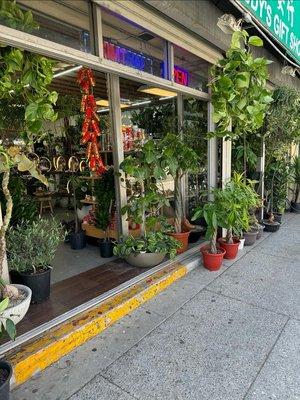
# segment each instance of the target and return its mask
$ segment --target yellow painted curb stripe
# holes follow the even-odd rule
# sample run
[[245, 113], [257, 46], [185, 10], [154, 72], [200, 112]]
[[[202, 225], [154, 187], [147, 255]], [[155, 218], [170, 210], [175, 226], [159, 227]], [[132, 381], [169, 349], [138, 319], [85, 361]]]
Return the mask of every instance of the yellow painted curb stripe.
[[[35, 352], [35, 347], [34, 343], [20, 350], [17, 354], [12, 356], [10, 360], [14, 368], [13, 383], [15, 386], [19, 385], [29, 379], [36, 373], [46, 368], [79, 346], [100, 333], [108, 327], [165, 289], [174, 282], [187, 274], [187, 268], [181, 265], [165, 277], [162, 278], [157, 282], [150, 283], [148, 287], [140, 292], [135, 294], [124, 302], [117, 304], [111, 309], [102, 314], [97, 312], [91, 321], [87, 322], [86, 316], [77, 324], [72, 323], [73, 330], [69, 331], [69, 325], [66, 329], [67, 334], [57, 338], [51, 342], [48, 338], [42, 339], [45, 345], [41, 347], [41, 340]], [[63, 326], [58, 330], [63, 333]], [[123, 297], [117, 296], [120, 300]]]

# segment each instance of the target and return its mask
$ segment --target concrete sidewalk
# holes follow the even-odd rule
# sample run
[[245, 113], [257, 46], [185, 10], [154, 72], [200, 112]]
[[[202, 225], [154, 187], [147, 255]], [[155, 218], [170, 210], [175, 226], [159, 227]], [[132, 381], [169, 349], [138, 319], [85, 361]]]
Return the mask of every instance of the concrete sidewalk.
[[300, 400], [300, 215], [287, 214], [279, 232], [271, 234], [264, 233], [263, 238], [253, 247], [240, 252], [238, 260], [227, 261], [219, 272], [208, 272], [201, 265], [185, 277], [122, 320], [33, 378], [12, 393], [12, 400], [196, 400], [267, 400], [271, 399], [288, 400]]

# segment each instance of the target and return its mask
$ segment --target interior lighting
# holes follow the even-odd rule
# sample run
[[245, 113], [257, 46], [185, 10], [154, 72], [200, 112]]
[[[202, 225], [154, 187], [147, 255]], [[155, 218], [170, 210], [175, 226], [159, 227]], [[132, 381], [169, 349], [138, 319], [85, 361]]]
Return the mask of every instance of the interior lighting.
[[[109, 101], [104, 99], [100, 99], [102, 100], [97, 100], [96, 103], [98, 106], [103, 107], [109, 107]], [[121, 103], [121, 108], [126, 108], [130, 106], [130, 104]]]
[[72, 73], [77, 71], [82, 68], [82, 65], [77, 66], [73, 67], [72, 67], [68, 69], [62, 71], [54, 74], [53, 77], [54, 78], [60, 77], [61, 76], [68, 75]]
[[158, 87], [155, 87], [144, 85], [140, 87], [139, 86], [138, 91], [141, 92], [154, 95], [161, 97], [173, 97], [177, 96], [177, 93], [167, 89], [163, 89]]

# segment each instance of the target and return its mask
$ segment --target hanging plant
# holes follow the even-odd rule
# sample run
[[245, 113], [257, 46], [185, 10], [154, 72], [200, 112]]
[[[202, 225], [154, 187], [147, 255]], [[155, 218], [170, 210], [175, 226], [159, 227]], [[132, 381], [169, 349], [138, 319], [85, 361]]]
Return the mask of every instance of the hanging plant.
[[209, 137], [216, 136], [221, 137], [236, 138], [247, 133], [251, 133], [256, 131], [262, 126], [268, 104], [273, 101], [270, 91], [266, 89], [266, 81], [268, 76], [267, 65], [271, 62], [263, 58], [254, 58], [251, 52], [250, 46], [263, 46], [263, 41], [257, 36], [249, 36], [245, 30], [240, 30], [233, 33], [230, 47], [226, 53], [226, 57], [218, 62], [219, 63], [211, 68], [212, 80], [210, 84], [212, 95], [212, 102], [214, 109], [213, 120], [217, 125], [216, 131], [210, 133]]

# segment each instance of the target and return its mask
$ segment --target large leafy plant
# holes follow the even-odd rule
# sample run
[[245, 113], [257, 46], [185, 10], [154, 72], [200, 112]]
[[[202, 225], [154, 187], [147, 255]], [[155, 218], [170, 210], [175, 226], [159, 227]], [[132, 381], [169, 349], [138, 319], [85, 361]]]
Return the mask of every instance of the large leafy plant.
[[164, 194], [159, 188], [159, 183], [167, 176], [166, 171], [166, 162], [159, 143], [153, 139], [149, 139], [146, 143], [142, 144], [135, 155], [130, 155], [121, 163], [120, 168], [126, 174], [129, 179], [129, 184], [135, 182], [133, 189], [128, 199], [128, 204], [122, 210], [123, 214], [127, 213], [129, 218], [137, 224], [141, 225], [141, 235], [144, 236], [150, 231], [154, 231], [158, 223], [166, 224], [160, 213], [162, 206], [170, 204]]
[[298, 155], [298, 156], [294, 158], [292, 166], [292, 180], [294, 184], [294, 202], [296, 203], [300, 201], [300, 155]]
[[[6, 207], [3, 223], [0, 229], [0, 276], [3, 276], [3, 272], [6, 268], [5, 257], [6, 246], [5, 241], [5, 235], [9, 225], [12, 213], [13, 203], [9, 188], [9, 182], [11, 169], [16, 168], [21, 172], [27, 171], [36, 178], [47, 184], [46, 179], [38, 173], [35, 163], [27, 158], [25, 150], [12, 144], [13, 139], [23, 140], [24, 144], [31, 144], [39, 139], [43, 131], [43, 121], [49, 120], [54, 121], [57, 117], [52, 106], [57, 100], [57, 93], [49, 91], [49, 86], [53, 78], [53, 70], [54, 62], [42, 56], [9, 46], [1, 45], [0, 52], [0, 100], [8, 105], [1, 126], [5, 129], [9, 120], [8, 116], [11, 111], [19, 108], [18, 123], [13, 126], [13, 133], [8, 130], [9, 134], [6, 138], [2, 131], [2, 144], [0, 148], [0, 172], [2, 176], [2, 190], [5, 197]], [[0, 4], [0, 15], [10, 27], [17, 28], [21, 23], [21, 28], [29, 31], [37, 27], [30, 12], [23, 12], [14, 1], [2, 0]]]
[[175, 220], [174, 225], [176, 233], [180, 233], [183, 214], [183, 200], [181, 194], [181, 187], [180, 189], [181, 180], [186, 173], [197, 173], [199, 170], [199, 158], [197, 154], [190, 146], [185, 143], [185, 139], [180, 135], [169, 133], [160, 141], [159, 146], [161, 155], [163, 162], [163, 166], [166, 170], [174, 179], [174, 190], [175, 212]]
[[264, 134], [267, 152], [267, 162], [274, 156], [274, 152], [277, 152], [286, 145], [290, 146], [291, 142], [299, 142], [300, 138], [300, 94], [298, 90], [294, 88], [284, 86], [276, 89], [273, 93], [273, 98], [274, 100], [270, 105], [267, 112], [264, 127]]
[[251, 46], [263, 46], [263, 41], [257, 36], [249, 36], [245, 30], [241, 30], [233, 33], [230, 47], [227, 51], [225, 57], [212, 67], [211, 71], [212, 79], [210, 84], [212, 95], [212, 103], [214, 107], [213, 119], [217, 126], [216, 131], [211, 133], [212, 136], [235, 138], [239, 136], [257, 131], [263, 124], [266, 111], [268, 104], [273, 101], [270, 92], [266, 88], [266, 81], [268, 76], [267, 65], [270, 62], [264, 58], [254, 58], [251, 52]]

